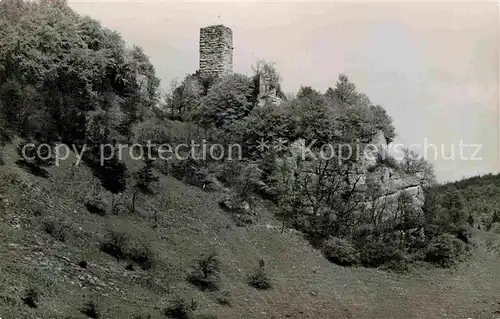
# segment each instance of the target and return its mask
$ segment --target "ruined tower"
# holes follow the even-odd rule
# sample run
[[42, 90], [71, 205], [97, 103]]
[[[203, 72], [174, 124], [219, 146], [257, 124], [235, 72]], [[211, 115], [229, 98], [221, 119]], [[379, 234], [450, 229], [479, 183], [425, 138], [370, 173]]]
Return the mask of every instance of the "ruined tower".
[[205, 76], [209, 76], [222, 77], [233, 73], [233, 41], [232, 30], [224, 25], [216, 25], [203, 28], [200, 29], [199, 54], [199, 67], [200, 75]]

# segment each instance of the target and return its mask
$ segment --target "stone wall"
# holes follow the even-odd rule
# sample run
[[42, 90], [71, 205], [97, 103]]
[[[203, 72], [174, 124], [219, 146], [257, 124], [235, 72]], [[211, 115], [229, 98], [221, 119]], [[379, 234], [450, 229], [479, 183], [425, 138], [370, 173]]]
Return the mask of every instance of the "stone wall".
[[233, 37], [231, 29], [222, 25], [215, 25], [200, 29], [199, 54], [199, 68], [201, 76], [209, 76], [222, 77], [233, 73]]

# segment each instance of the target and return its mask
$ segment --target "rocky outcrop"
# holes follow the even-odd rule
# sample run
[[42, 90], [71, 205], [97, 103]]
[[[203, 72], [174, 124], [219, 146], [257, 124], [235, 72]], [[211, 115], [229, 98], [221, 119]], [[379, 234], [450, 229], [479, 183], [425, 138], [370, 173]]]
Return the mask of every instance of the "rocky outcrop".
[[355, 172], [353, 178], [362, 174], [357, 187], [358, 191], [363, 192], [369, 199], [366, 203], [369, 208], [375, 206], [384, 211], [383, 216], [387, 218], [395, 214], [398, 209], [398, 199], [405, 193], [412, 203], [413, 209], [419, 216], [423, 214], [422, 208], [425, 200], [423, 189], [423, 180], [417, 175], [407, 175], [398, 168], [394, 159], [390, 157], [387, 148], [387, 141], [380, 130], [375, 136], [369, 146], [367, 147]]
[[[378, 132], [370, 144], [361, 155], [357, 164], [353, 166], [348, 177], [349, 184], [355, 186], [355, 190], [363, 195], [365, 199], [359, 207], [365, 209], [373, 209], [380, 210], [382, 218], [388, 218], [396, 213], [399, 208], [399, 199], [404, 193], [411, 201], [411, 205], [415, 213], [421, 216], [423, 215], [422, 209], [425, 199], [423, 189], [423, 181], [419, 175], [407, 175], [397, 168], [396, 163], [388, 157], [386, 140], [382, 132]], [[298, 140], [290, 145], [289, 150], [292, 155], [281, 161], [285, 161], [294, 168], [296, 159], [299, 158], [307, 161], [309, 152], [306, 148], [305, 140]], [[309, 160], [313, 160], [309, 155]]]
[[258, 106], [262, 107], [267, 104], [269, 104], [277, 106], [281, 104], [282, 100], [277, 95], [277, 79], [273, 79], [273, 74], [270, 74], [270, 72], [266, 72], [266, 69], [262, 69], [258, 76], [259, 82]]

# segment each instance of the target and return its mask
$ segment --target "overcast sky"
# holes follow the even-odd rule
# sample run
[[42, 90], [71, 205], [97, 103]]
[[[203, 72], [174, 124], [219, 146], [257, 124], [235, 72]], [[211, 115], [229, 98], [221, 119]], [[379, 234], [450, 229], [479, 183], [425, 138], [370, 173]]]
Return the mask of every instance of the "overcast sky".
[[[500, 14], [499, 5], [494, 3], [294, 3], [236, 3], [100, 2], [70, 1], [70, 6], [78, 12], [100, 20], [104, 26], [118, 31], [128, 43], [141, 46], [150, 57], [164, 88], [168, 87], [171, 80], [196, 71], [198, 67], [198, 40], [200, 27], [215, 24], [223, 24], [233, 29], [235, 72], [250, 73], [252, 64], [259, 59], [274, 61], [283, 78], [282, 88], [288, 92], [296, 92], [301, 85], [309, 85], [322, 91], [335, 84], [339, 73], [345, 72], [357, 86], [359, 91], [366, 93], [373, 103], [383, 105], [394, 120], [398, 136], [395, 143], [426, 145], [426, 141], [437, 146], [437, 154], [429, 147], [429, 160], [434, 163], [439, 181], [454, 180], [467, 176], [490, 172], [500, 172], [499, 99], [499, 72]], [[476, 147], [464, 147], [460, 157], [460, 141], [464, 144], [481, 144], [482, 148], [475, 156], [478, 160], [471, 160]], [[456, 160], [445, 160], [442, 155], [449, 157], [453, 148]]]

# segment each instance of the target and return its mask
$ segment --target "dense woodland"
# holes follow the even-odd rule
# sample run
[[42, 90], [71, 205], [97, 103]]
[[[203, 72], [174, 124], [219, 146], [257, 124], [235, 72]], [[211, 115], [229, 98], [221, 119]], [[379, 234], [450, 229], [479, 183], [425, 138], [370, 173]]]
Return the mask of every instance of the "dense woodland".
[[[304, 85], [295, 96], [286, 98], [279, 88], [280, 75], [272, 64], [264, 62], [256, 66], [252, 75], [235, 74], [222, 79], [202, 78], [196, 73], [188, 76], [164, 97], [160, 95], [158, 78], [145, 53], [138, 47], [128, 47], [117, 33], [103, 27], [95, 20], [77, 15], [62, 1], [25, 2], [12, 0], [1, 2], [0, 39], [0, 114], [3, 141], [17, 135], [23, 138], [19, 148], [29, 141], [36, 143], [89, 145], [94, 150], [86, 153], [85, 161], [102, 181], [102, 186], [115, 195], [134, 188], [132, 201], [143, 192], [154, 192], [153, 168], [194, 184], [205, 185], [207, 176], [214, 176], [232, 190], [230, 210], [237, 210], [243, 203], [252, 209], [263, 199], [272, 201], [275, 212], [285, 224], [305, 232], [323, 247], [332, 260], [340, 263], [378, 266], [394, 261], [428, 260], [446, 264], [466, 251], [471, 226], [498, 229], [498, 214], [492, 201], [496, 190], [487, 178], [458, 182], [455, 190], [450, 186], [433, 188], [432, 167], [424, 161], [408, 157], [400, 163], [390, 159], [381, 159], [379, 163], [408, 174], [425, 171], [429, 178], [425, 186], [428, 193], [423, 219], [417, 218], [408, 198], [399, 198], [402, 217], [390, 222], [377, 220], [359, 205], [366, 199], [355, 192], [352, 183], [345, 177], [360, 158], [356, 157], [345, 160], [324, 160], [286, 165], [286, 150], [269, 150], [263, 154], [256, 149], [260, 139], [281, 139], [290, 143], [299, 139], [310, 142], [357, 145], [367, 145], [380, 130], [391, 142], [396, 133], [391, 119], [382, 106], [373, 104], [344, 74], [340, 75], [336, 84], [323, 93]], [[98, 145], [130, 142], [177, 143], [203, 139], [211, 143], [238, 143], [243, 146], [244, 161], [237, 163], [211, 160], [159, 162], [145, 161], [143, 170], [130, 173], [125, 164], [114, 158], [101, 167], [97, 162]], [[258, 74], [263, 70], [271, 70], [283, 104], [256, 107], [258, 94]], [[422, 241], [402, 239], [397, 233], [412, 229], [426, 229], [426, 239]], [[22, 163], [34, 172], [43, 172], [42, 165], [52, 165], [51, 161], [36, 161]], [[479, 194], [491, 194], [491, 199], [481, 201]], [[316, 182], [310, 178], [313, 174], [320, 176]], [[446, 253], [439, 251], [443, 245], [447, 247]], [[98, 199], [90, 207], [99, 206]], [[473, 190], [484, 184], [477, 193]]]

